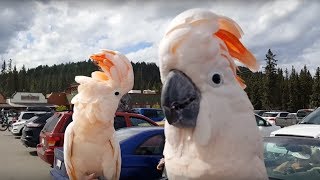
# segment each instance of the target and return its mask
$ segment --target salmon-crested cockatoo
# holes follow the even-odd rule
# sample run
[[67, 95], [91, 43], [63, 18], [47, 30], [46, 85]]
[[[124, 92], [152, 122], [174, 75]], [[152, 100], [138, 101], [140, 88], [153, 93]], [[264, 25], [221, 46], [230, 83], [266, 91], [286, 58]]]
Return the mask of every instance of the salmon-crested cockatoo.
[[103, 50], [102, 53], [95, 54], [90, 57], [102, 70], [93, 72], [90, 77], [82, 76], [76, 76], [75, 81], [79, 83], [78, 89], [78, 93], [71, 101], [74, 105], [73, 122], [69, 124], [65, 132], [64, 145], [64, 159], [67, 172], [71, 180], [77, 180], [90, 179], [99, 177], [103, 177], [108, 180], [118, 180], [120, 175], [121, 161], [121, 155], [119, 143], [115, 138], [114, 117], [121, 97], [133, 88], [134, 78], [132, 66], [128, 59], [123, 55], [118, 52], [109, 50]]
[[166, 142], [164, 152], [166, 169], [169, 180], [205, 179], [216, 180], [266, 180], [267, 176], [263, 156], [263, 143], [257, 127], [252, 105], [243, 89], [245, 86], [243, 81], [236, 74], [237, 68], [234, 57], [253, 71], [258, 70], [258, 65], [255, 58], [242, 44], [239, 40], [242, 34], [240, 27], [233, 20], [202, 9], [192, 9], [184, 12], [173, 19], [160, 43], [159, 50], [160, 72], [163, 85], [161, 103], [166, 117], [165, 130]]

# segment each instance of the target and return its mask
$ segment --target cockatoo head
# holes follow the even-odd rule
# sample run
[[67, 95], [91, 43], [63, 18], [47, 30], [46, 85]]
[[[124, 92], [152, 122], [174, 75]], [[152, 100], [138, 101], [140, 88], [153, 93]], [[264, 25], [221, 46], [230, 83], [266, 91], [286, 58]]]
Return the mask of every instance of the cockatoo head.
[[90, 119], [103, 120], [108, 117], [110, 118], [106, 120], [114, 120], [109, 117], [113, 117], [120, 101], [121, 97], [133, 88], [134, 78], [132, 66], [128, 59], [123, 55], [118, 52], [110, 50], [103, 50], [102, 53], [95, 54], [90, 57], [101, 69], [103, 71], [96, 71], [91, 74], [91, 77], [81, 76], [76, 76], [75, 81], [80, 84], [78, 88], [78, 94], [72, 99], [72, 103], [75, 104], [75, 108], [88, 111], [86, 114], [93, 114], [100, 117], [90, 117]]
[[[242, 34], [240, 27], [232, 20], [226, 17], [220, 16], [206, 10], [198, 9], [192, 9], [182, 13], [172, 20], [160, 44], [159, 51], [160, 69], [161, 79], [163, 83], [162, 98], [162, 104], [168, 123], [176, 128], [192, 128], [201, 131], [208, 132], [202, 134], [200, 139], [204, 136], [210, 137], [210, 132], [214, 131], [214, 127], [219, 128], [221, 124], [225, 124], [230, 119], [222, 119], [226, 118], [225, 113], [235, 113], [242, 107], [248, 107], [243, 109], [248, 111], [253, 108], [243, 89], [245, 86], [243, 82], [236, 74], [237, 67], [233, 58], [235, 58], [250, 69], [254, 71], [258, 69], [258, 65], [255, 58], [242, 44], [239, 40]], [[200, 119], [207, 119], [200, 123], [196, 121]]]

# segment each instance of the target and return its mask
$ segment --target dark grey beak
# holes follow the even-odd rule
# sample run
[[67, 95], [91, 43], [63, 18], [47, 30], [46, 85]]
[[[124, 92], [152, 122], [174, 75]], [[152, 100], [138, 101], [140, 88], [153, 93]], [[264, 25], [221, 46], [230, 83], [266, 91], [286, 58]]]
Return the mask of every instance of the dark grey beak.
[[192, 128], [196, 126], [197, 117], [199, 112], [200, 101], [201, 97], [200, 96], [200, 92], [194, 84], [191, 79], [182, 72], [177, 70], [173, 70], [168, 74], [167, 79], [163, 86], [162, 91], [161, 100], [161, 104], [167, 120], [169, 124], [177, 127], [188, 128]]

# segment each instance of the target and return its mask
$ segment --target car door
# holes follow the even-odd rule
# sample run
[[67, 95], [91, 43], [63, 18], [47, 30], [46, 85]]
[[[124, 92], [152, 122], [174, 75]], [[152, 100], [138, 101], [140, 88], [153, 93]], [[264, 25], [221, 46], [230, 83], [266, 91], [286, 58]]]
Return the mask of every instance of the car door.
[[161, 177], [161, 172], [157, 170], [157, 166], [160, 160], [163, 156], [163, 151], [165, 140], [165, 138], [163, 134], [157, 134], [145, 138], [134, 150], [131, 154], [127, 154], [123, 155], [122, 160], [124, 161], [122, 165], [127, 167], [122, 167], [123, 172], [121, 173], [129, 176], [126, 178], [143, 179], [153, 179]]

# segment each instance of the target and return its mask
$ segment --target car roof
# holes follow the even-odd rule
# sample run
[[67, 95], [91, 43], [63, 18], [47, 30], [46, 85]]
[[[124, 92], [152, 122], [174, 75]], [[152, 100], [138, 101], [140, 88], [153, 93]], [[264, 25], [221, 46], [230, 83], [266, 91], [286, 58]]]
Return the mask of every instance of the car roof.
[[159, 130], [164, 129], [163, 127], [159, 126], [152, 126], [148, 127], [134, 127], [124, 128], [117, 130], [120, 132], [130, 131], [138, 133], [141, 132], [143, 132], [155, 130]]
[[161, 110], [163, 109], [157, 108], [134, 108], [132, 109], [141, 110]]

